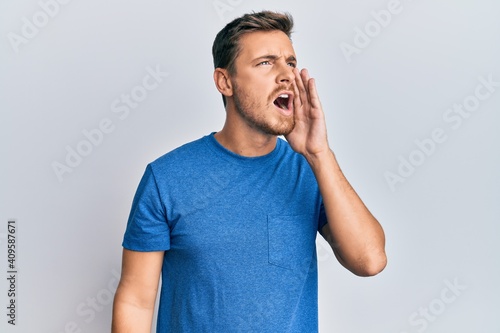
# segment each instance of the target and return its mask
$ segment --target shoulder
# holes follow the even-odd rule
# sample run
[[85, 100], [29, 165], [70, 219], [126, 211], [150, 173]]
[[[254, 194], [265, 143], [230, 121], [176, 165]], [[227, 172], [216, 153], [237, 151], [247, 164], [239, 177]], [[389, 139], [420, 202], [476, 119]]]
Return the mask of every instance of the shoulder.
[[278, 141], [279, 147], [281, 151], [281, 158], [288, 162], [289, 163], [293, 163], [294, 165], [298, 165], [302, 166], [304, 165], [308, 166], [309, 165], [307, 161], [304, 157], [304, 156], [294, 151], [286, 140], [278, 137]]
[[178, 166], [187, 165], [191, 164], [197, 160], [200, 159], [200, 155], [207, 154], [207, 148], [206, 141], [207, 137], [203, 137], [196, 140], [187, 143], [183, 145], [178, 147], [171, 151], [159, 157], [155, 160], [150, 163], [150, 166], [154, 169], [160, 169], [167, 168], [171, 166]]
[[210, 150], [206, 143], [206, 136], [190, 142], [189, 142], [170, 151], [161, 156], [149, 163], [146, 168], [145, 174], [153, 177], [158, 184], [162, 183], [175, 181], [177, 179], [184, 179], [184, 180], [192, 174], [198, 172], [197, 168], [201, 164], [200, 161], [209, 159]]

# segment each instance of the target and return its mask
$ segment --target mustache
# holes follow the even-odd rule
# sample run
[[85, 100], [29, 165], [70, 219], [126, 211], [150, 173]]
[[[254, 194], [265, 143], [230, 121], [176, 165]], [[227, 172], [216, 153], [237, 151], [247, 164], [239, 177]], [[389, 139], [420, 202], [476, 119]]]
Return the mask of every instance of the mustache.
[[274, 96], [280, 92], [284, 90], [289, 91], [290, 91], [294, 92], [293, 85], [291, 84], [289, 85], [283, 85], [276, 88], [270, 95], [270, 100], [271, 98], [273, 102], [274, 100]]

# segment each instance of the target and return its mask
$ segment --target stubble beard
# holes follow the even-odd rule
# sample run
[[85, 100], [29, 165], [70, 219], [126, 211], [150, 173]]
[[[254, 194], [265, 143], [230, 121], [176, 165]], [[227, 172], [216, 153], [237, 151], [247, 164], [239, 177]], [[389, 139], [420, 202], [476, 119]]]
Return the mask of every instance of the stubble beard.
[[287, 135], [292, 132], [295, 126], [295, 116], [286, 117], [281, 114], [279, 120], [272, 122], [266, 118], [264, 114], [260, 114], [254, 111], [264, 108], [265, 107], [256, 102], [250, 100], [250, 99], [244, 92], [240, 90], [238, 86], [234, 84], [234, 94], [233, 96], [236, 110], [241, 117], [246, 121], [249, 126], [266, 134], [275, 135]]

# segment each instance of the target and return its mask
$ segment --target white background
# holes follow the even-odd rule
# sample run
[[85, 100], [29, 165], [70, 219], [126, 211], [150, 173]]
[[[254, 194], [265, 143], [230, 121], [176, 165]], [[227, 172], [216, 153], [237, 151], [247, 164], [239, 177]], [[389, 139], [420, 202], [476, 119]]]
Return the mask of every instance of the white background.
[[[289, 11], [297, 21], [293, 40], [300, 67], [308, 67], [317, 83], [326, 115], [330, 142], [346, 176], [385, 229], [389, 264], [383, 273], [373, 278], [358, 278], [340, 266], [323, 242], [318, 239], [320, 332], [359, 333], [467, 332], [500, 333], [498, 276], [500, 272], [499, 199], [500, 7], [498, 0], [460, 1], [401, 0], [400, 4], [388, 1], [229, 1], [74, 1], [64, 4], [49, 0], [1, 1], [0, 5], [0, 157], [0, 266], [5, 277], [7, 268], [7, 219], [17, 219], [18, 273], [16, 327], [7, 324], [7, 279], [0, 278], [1, 332], [108, 332], [111, 320], [111, 298], [121, 266], [121, 243], [133, 195], [147, 163], [177, 146], [222, 128], [224, 117], [223, 103], [213, 84], [211, 46], [216, 33], [235, 16], [264, 9]], [[58, 177], [53, 163], [64, 164], [69, 149], [81, 149], [88, 154]], [[124, 94], [147, 92], [126, 117], [115, 109]], [[106, 118], [113, 130], [89, 147], [82, 131], [96, 129]], [[149, 69], [165, 72], [153, 90], [140, 90]], [[453, 104], [471, 103], [464, 119], [451, 121]], [[374, 18], [389, 6], [393, 11], [382, 26]], [[444, 142], [428, 143], [437, 127]], [[498, 82], [487, 91], [478, 78]], [[411, 159], [418, 165], [412, 170], [399, 165]], [[401, 177], [391, 186], [386, 178], [388, 173]], [[420, 149], [415, 141], [427, 142], [427, 154]], [[343, 53], [348, 43], [357, 53]], [[371, 37], [359, 37], [366, 28]], [[478, 90], [483, 100], [474, 96]]]

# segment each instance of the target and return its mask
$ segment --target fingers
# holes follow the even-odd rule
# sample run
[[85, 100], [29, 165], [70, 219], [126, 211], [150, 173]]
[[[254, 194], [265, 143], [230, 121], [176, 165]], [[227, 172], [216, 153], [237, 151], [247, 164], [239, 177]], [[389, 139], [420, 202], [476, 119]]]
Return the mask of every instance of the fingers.
[[300, 99], [301, 105], [306, 104], [308, 101], [307, 81], [309, 76], [306, 69], [303, 69], [303, 70], [299, 72], [299, 70], [295, 68], [294, 72], [295, 76], [295, 84], [298, 90], [298, 96]]
[[294, 102], [296, 107], [301, 107], [302, 103], [301, 94], [303, 94], [304, 87], [303, 86], [302, 82], [299, 82], [300, 73], [299, 73], [298, 69], [294, 69], [293, 71], [295, 76], [295, 80], [293, 82], [294, 94], [295, 94], [294, 98]]
[[321, 105], [318, 93], [316, 88], [315, 79], [314, 80], [313, 78], [308, 81], [309, 101], [312, 107], [315, 108], [321, 108]]
[[308, 83], [310, 79], [310, 76], [308, 70], [304, 68], [304, 69], [301, 70], [300, 74], [301, 80], [306, 92], [306, 96], [310, 95], [309, 94], [309, 85]]
[[295, 67], [294, 72], [295, 76], [294, 85], [295, 92], [294, 105], [296, 112], [296, 116], [298, 120], [305, 116], [309, 108], [308, 96], [307, 85], [307, 81], [304, 81], [303, 74], [307, 75], [307, 71], [305, 74], [304, 70], [300, 71]]
[[307, 104], [314, 108], [321, 108], [319, 96], [316, 88], [315, 79], [310, 77], [309, 73], [307, 69], [303, 69], [300, 73], [300, 80], [303, 87], [302, 95], [301, 93], [301, 98], [303, 105], [306, 101]]
[[297, 78], [298, 75], [300, 75], [296, 67], [293, 71], [293, 72], [295, 76], [295, 80], [292, 81], [292, 84], [294, 92], [293, 107], [294, 107], [295, 115], [296, 119], [301, 117], [302, 115], [302, 102], [300, 94], [301, 94], [300, 89], [298, 85]]
[[296, 107], [305, 109], [307, 111], [311, 108], [321, 108], [321, 106], [314, 79], [310, 77], [309, 73], [307, 69], [302, 69], [300, 72], [298, 69], [294, 69], [295, 78], [294, 83], [295, 96], [294, 101]]

